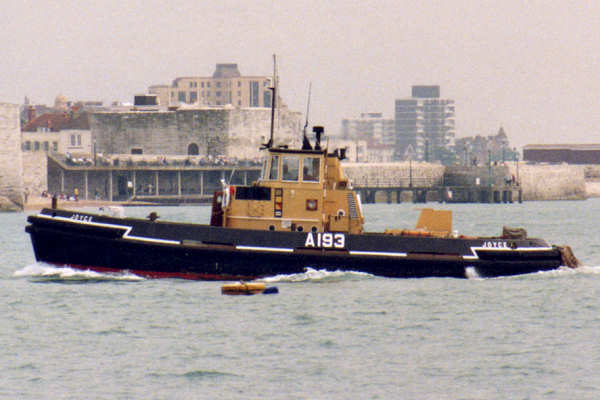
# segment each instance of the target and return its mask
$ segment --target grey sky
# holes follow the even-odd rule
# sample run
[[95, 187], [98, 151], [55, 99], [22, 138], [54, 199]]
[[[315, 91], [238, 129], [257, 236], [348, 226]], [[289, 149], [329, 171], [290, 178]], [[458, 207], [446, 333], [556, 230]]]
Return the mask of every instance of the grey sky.
[[0, 65], [0, 101], [21, 103], [26, 94], [33, 102], [51, 104], [59, 92], [74, 100], [131, 101], [134, 94], [144, 92], [150, 84], [169, 83], [177, 76], [211, 76], [216, 62], [237, 62], [243, 75], [272, 73], [272, 53], [278, 54], [282, 98], [293, 110], [305, 111], [308, 86], [312, 80], [311, 124], [324, 124], [329, 132], [338, 131], [341, 118], [357, 116], [361, 112], [381, 112], [393, 118], [394, 99], [408, 97], [412, 84], [440, 84], [443, 96], [456, 100], [457, 136], [494, 134], [502, 124], [513, 144], [568, 142], [600, 142], [600, 77], [598, 45], [600, 41], [600, 1], [480, 1], [464, 0], [442, 1], [301, 1], [277, 0], [239, 1], [141, 0], [55, 1], [3, 0], [0, 24], [2, 61]]

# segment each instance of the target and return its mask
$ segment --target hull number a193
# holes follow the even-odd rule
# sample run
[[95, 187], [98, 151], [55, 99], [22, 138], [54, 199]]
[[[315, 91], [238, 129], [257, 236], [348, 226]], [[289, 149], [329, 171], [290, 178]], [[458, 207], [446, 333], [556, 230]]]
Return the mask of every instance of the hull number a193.
[[314, 233], [307, 233], [307, 237], [305, 243], [305, 247], [332, 248], [337, 248], [341, 249], [345, 248], [345, 235], [342, 233], [320, 233], [322, 232]]

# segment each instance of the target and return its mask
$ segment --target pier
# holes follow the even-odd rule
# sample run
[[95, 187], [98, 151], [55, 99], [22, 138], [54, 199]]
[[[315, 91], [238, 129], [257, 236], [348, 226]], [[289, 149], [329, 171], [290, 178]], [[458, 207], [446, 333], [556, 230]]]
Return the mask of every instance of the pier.
[[517, 176], [512, 176], [506, 165], [473, 166], [444, 166], [437, 164], [418, 162], [403, 162], [401, 163], [362, 164], [355, 163], [346, 165], [345, 170], [354, 184], [354, 189], [361, 194], [361, 200], [365, 203], [391, 203], [412, 202], [416, 203], [435, 202], [460, 203], [510, 203], [523, 201], [522, 187]]
[[428, 187], [422, 186], [377, 187], [355, 187], [355, 190], [360, 193], [363, 203], [400, 203], [404, 202], [423, 203], [433, 201], [451, 203], [510, 203], [523, 201], [521, 187], [510, 185], [502, 185], [500, 186], [487, 187], [469, 186], [432, 186]]
[[[97, 160], [70, 160], [58, 155], [48, 155], [48, 192], [69, 198], [76, 197], [82, 200], [98, 200], [160, 204], [210, 203], [214, 191], [220, 190], [222, 180], [235, 185], [248, 185], [259, 178], [261, 167], [255, 162], [244, 161], [233, 164], [221, 163], [206, 163], [199, 158], [189, 157], [170, 157], [152, 156], [134, 158], [126, 157]], [[348, 165], [347, 174], [364, 203], [438, 202], [457, 203], [504, 203], [523, 202], [522, 189], [518, 182], [508, 182], [505, 177], [506, 169], [502, 167], [484, 168], [451, 167], [422, 163], [396, 163], [383, 165], [363, 164]]]

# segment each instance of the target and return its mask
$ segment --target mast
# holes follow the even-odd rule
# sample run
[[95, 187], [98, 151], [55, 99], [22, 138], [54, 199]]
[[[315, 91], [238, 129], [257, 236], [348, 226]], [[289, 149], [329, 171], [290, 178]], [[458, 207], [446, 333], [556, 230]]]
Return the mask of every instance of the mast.
[[270, 139], [268, 143], [267, 148], [271, 148], [273, 146], [274, 134], [274, 129], [275, 111], [277, 94], [277, 73], [276, 56], [277, 55], [273, 54], [273, 63], [274, 67], [273, 72], [273, 86], [270, 88], [272, 91], [271, 118], [270, 135]]
[[312, 147], [306, 133], [306, 130], [308, 126], [309, 118], [309, 114], [310, 102], [311, 92], [312, 82], [310, 82], [309, 85], [307, 104], [306, 117], [304, 126], [303, 131], [303, 141], [302, 150], [312, 150]]

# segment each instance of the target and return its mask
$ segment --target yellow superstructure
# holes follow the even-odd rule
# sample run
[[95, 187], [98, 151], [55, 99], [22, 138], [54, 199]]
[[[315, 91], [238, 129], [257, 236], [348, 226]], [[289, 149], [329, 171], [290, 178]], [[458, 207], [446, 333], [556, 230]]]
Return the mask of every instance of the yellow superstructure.
[[344, 156], [343, 151], [328, 153], [328, 149], [320, 149], [318, 139], [314, 149], [309, 145], [301, 150], [295, 150], [284, 148], [267, 148], [261, 178], [250, 186], [225, 186], [219, 204], [222, 213], [213, 224], [232, 228], [283, 231], [362, 233], [363, 229], [363, 218], [359, 196], [352, 191], [348, 179], [344, 176], [340, 163]]

